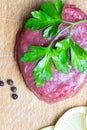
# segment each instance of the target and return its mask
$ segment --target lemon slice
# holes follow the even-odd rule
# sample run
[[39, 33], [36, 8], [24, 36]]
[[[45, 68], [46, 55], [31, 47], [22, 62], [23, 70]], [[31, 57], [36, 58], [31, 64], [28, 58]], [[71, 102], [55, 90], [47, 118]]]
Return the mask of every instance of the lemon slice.
[[39, 130], [54, 130], [54, 126], [48, 126], [50, 127], [46, 127]]
[[54, 128], [54, 130], [87, 130], [87, 107], [83, 106], [84, 107], [76, 107], [69, 110], [58, 120]]
[[87, 112], [86, 114], [86, 130], [87, 128]]

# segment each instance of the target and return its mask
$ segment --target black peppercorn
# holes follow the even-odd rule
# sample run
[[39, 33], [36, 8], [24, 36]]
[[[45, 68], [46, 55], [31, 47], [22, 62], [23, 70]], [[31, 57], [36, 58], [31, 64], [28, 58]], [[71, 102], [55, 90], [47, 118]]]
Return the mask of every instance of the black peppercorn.
[[12, 97], [15, 101], [18, 97], [18, 95], [16, 94], [12, 94]]
[[2, 81], [0, 81], [0, 86], [3, 87], [4, 86], [4, 82]]
[[7, 81], [8, 85], [11, 85], [9, 86], [13, 85], [13, 80], [9, 79]]
[[17, 90], [17, 88], [13, 86], [12, 88], [11, 86], [11, 91], [14, 92], [18, 91]]

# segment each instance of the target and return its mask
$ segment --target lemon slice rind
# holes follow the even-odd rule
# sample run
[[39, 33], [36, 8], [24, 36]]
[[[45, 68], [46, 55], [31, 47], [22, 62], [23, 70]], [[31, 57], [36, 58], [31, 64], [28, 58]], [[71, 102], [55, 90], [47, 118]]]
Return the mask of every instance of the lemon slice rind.
[[50, 126], [46, 127], [39, 130], [54, 130], [54, 126]]

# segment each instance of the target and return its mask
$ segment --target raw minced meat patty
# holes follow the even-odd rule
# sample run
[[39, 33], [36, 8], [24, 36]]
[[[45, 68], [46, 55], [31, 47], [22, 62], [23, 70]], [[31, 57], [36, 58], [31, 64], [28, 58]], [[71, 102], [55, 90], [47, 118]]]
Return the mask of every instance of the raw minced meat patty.
[[[17, 41], [15, 51], [15, 56], [17, 60], [18, 64], [23, 75], [25, 81], [29, 89], [32, 90], [35, 95], [40, 99], [46, 101], [44, 102], [52, 103], [66, 99], [66, 98], [74, 96], [81, 88], [85, 83], [87, 79], [87, 75], [79, 72], [71, 68], [71, 70], [70, 74], [65, 74], [56, 70], [54, 66], [52, 66], [53, 72], [53, 76], [50, 82], [45, 82], [45, 84], [39, 88], [36, 87], [35, 80], [32, 75], [33, 71], [34, 68], [37, 63], [24, 63], [20, 62], [20, 58], [22, 57], [25, 52], [27, 52], [30, 45], [41, 46], [47, 46], [49, 45], [52, 38], [46, 39], [43, 38], [43, 32], [41, 31], [32, 31], [28, 29], [24, 30], [22, 30], [17, 36]], [[63, 15], [63, 19], [67, 21], [75, 22], [80, 20], [87, 19], [87, 15], [79, 9], [72, 5], [66, 5], [64, 8]], [[87, 23], [82, 23], [78, 25], [77, 25], [73, 28], [72, 37], [79, 45], [83, 47], [87, 50]], [[69, 29], [66, 30], [66, 31], [62, 33], [58, 39], [59, 40], [63, 39], [68, 35]], [[61, 23], [60, 30], [61, 30], [69, 25], [65, 24], [64, 22], [62, 25]]]

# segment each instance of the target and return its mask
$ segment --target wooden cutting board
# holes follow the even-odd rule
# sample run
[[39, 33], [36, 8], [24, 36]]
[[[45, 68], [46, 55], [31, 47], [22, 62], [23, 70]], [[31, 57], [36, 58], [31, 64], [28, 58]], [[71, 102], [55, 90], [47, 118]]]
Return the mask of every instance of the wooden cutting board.
[[[72, 98], [53, 104], [46, 104], [45, 102], [38, 100], [36, 96], [29, 90], [27, 88], [23, 80], [22, 76], [16, 63], [14, 59], [14, 49], [16, 38], [16, 34], [18, 30], [22, 27], [25, 20], [30, 16], [30, 12], [35, 9], [39, 9], [37, 8], [39, 7], [41, 2], [45, 2], [48, 0], [0, 0], [0, 79], [4, 81], [5, 83], [5, 87], [0, 88], [0, 130], [39, 130], [39, 128], [49, 125], [53, 125], [62, 114], [68, 109], [74, 106], [87, 105], [87, 85], [83, 87], [83, 88], [78, 95]], [[10, 78], [14, 80], [14, 84], [17, 88], [17, 93], [19, 97], [16, 101], [11, 98], [12, 91], [11, 93], [10, 88], [5, 81]], [[87, 12], [87, 0], [64, 0], [64, 2], [70, 4], [74, 4], [82, 9], [86, 12]]]

